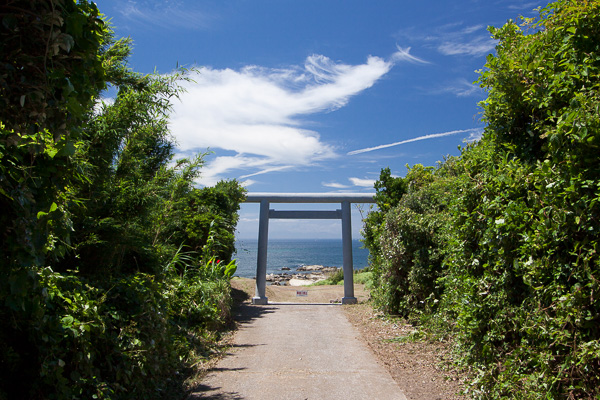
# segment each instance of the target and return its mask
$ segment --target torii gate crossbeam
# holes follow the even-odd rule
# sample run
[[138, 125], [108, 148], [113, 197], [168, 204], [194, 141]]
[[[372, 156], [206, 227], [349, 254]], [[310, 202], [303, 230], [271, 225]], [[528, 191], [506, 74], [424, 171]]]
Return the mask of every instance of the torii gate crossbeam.
[[[257, 262], [255, 296], [252, 300], [253, 304], [267, 304], [268, 300], [265, 294], [266, 288], [266, 275], [268, 240], [268, 219], [341, 219], [342, 225], [343, 263], [344, 285], [344, 296], [341, 304], [353, 304], [358, 301], [354, 296], [352, 246], [351, 215], [350, 203], [374, 203], [374, 193], [251, 193], [246, 196], [245, 203], [260, 203]], [[278, 211], [269, 209], [270, 203], [341, 203], [341, 209], [333, 211], [314, 211], [310, 210], [292, 211]]]

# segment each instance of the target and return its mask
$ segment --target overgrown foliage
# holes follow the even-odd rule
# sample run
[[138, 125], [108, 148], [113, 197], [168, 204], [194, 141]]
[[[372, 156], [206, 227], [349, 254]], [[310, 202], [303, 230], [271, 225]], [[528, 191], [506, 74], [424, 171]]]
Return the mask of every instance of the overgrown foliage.
[[[397, 187], [400, 180], [405, 189], [397, 199], [394, 206], [377, 218], [382, 220], [379, 225], [374, 227], [367, 222], [365, 229], [368, 238], [372, 237], [371, 241], [377, 243], [377, 248], [370, 246], [372, 268], [376, 281], [372, 292], [378, 306], [386, 312], [401, 315], [412, 319], [418, 316], [422, 311], [435, 309], [442, 293], [443, 286], [439, 279], [443, 274], [443, 263], [447, 251], [450, 217], [448, 208], [455, 179], [454, 172], [451, 168], [452, 163], [449, 161], [438, 168], [416, 165], [409, 169], [405, 178], [393, 178]], [[383, 170], [381, 182], [391, 182], [388, 170]], [[387, 206], [380, 204], [382, 198], [378, 195], [376, 199], [382, 210]]]
[[[236, 268], [231, 259], [237, 211], [245, 192], [236, 181], [218, 183], [214, 188], [194, 189], [193, 182], [200, 172], [203, 154], [191, 159], [173, 161], [174, 145], [166, 124], [171, 102], [177, 95], [182, 74], [163, 76], [134, 74], [127, 66], [130, 40], [114, 40], [94, 3], [68, 0], [32, 1], [13, 0], [3, 3], [0, 14], [0, 193], [0, 320], [0, 398], [78, 399], [97, 398], [163, 398], [169, 393], [180, 393], [185, 370], [207, 355], [218, 336], [217, 330], [229, 322], [230, 293], [229, 280]], [[111, 84], [118, 92], [113, 102], [102, 103], [100, 95]]]
[[[439, 327], [441, 322], [456, 338], [464, 362], [472, 368], [474, 379], [469, 390], [475, 399], [599, 398], [600, 376], [599, 230], [600, 161], [598, 156], [600, 133], [600, 1], [558, 0], [540, 11], [539, 18], [523, 20], [520, 26], [510, 20], [504, 27], [490, 30], [499, 42], [496, 55], [490, 55], [478, 81], [488, 92], [488, 99], [481, 103], [486, 128], [482, 140], [464, 147], [460, 158], [449, 160], [433, 173], [434, 179], [411, 194], [411, 188], [398, 199], [399, 206], [386, 213], [384, 227], [366, 227], [380, 233], [374, 249], [379, 255], [377, 302], [389, 311]], [[451, 169], [454, 175], [446, 186], [438, 171]], [[429, 292], [437, 302], [437, 307], [427, 307]], [[434, 203], [425, 201], [428, 192], [436, 192]], [[403, 179], [410, 185], [411, 172]], [[414, 285], [415, 281], [436, 286]]]

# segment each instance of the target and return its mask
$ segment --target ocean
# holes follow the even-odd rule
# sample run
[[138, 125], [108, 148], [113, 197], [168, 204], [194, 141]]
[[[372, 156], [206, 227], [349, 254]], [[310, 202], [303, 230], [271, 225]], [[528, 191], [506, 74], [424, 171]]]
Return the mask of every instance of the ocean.
[[[342, 248], [342, 239], [269, 239], [267, 258], [267, 274], [285, 272], [280, 268], [289, 267], [293, 273], [297, 267], [305, 265], [317, 265], [342, 267], [343, 263]], [[238, 239], [235, 244], [236, 248], [233, 258], [237, 259], [238, 267], [235, 276], [252, 278], [256, 276], [257, 250], [257, 239]], [[359, 240], [353, 240], [353, 263], [354, 269], [362, 269], [368, 266], [368, 251]]]

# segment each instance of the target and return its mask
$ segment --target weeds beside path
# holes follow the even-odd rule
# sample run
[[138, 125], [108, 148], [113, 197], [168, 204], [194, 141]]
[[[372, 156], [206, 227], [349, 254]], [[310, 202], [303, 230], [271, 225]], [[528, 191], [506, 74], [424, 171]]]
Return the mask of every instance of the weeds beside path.
[[453, 400], [463, 400], [468, 398], [460, 394], [465, 384], [465, 377], [452, 365], [449, 347], [448, 343], [430, 342], [422, 340], [411, 340], [410, 335], [414, 330], [411, 326], [403, 323], [399, 320], [388, 319], [375, 312], [369, 302], [351, 306], [343, 306], [348, 319], [360, 333], [362, 338], [368, 345], [378, 359], [386, 368], [403, 391], [408, 399]]

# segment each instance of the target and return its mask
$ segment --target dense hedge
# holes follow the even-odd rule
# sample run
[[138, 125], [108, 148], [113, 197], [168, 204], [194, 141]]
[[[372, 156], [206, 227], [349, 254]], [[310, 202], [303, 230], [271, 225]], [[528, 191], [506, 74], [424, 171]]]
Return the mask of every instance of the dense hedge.
[[[443, 283], [439, 280], [443, 275], [448, 240], [450, 219], [448, 209], [455, 178], [450, 162], [441, 168], [425, 167], [418, 165], [410, 168], [405, 178], [390, 178], [388, 169], [383, 171], [379, 181], [399, 185], [398, 181], [403, 181], [403, 193], [395, 205], [386, 212], [378, 211], [369, 213], [364, 232], [366, 243], [370, 250], [372, 268], [376, 280], [372, 293], [378, 307], [387, 312], [414, 319], [423, 312], [429, 312], [436, 308], [443, 290]], [[385, 187], [380, 185], [376, 200], [381, 204]]]
[[[600, 1], [559, 0], [540, 11], [540, 18], [523, 21], [524, 28], [510, 21], [504, 27], [490, 30], [499, 41], [496, 55], [490, 55], [478, 81], [488, 92], [488, 99], [481, 103], [486, 127], [482, 140], [464, 148], [459, 158], [447, 160], [432, 171], [432, 181], [411, 191], [413, 168], [402, 181], [408, 189], [397, 198], [399, 206], [386, 212], [382, 226], [366, 228], [376, 233], [372, 239], [381, 291], [376, 292], [376, 301], [391, 312], [400, 313], [430, 328], [442, 329], [456, 338], [462, 361], [473, 369], [473, 380], [469, 390], [475, 399], [600, 398], [600, 313], [599, 286], [600, 166]], [[434, 202], [424, 200], [433, 192], [437, 196]], [[434, 305], [425, 307], [431, 299], [439, 300]], [[446, 171], [453, 171], [449, 182]]]
[[[207, 357], [218, 338], [218, 330], [230, 322], [230, 280], [236, 265], [230, 262], [238, 208], [245, 192], [236, 181], [218, 183], [214, 188], [195, 189], [193, 185], [203, 163], [202, 156], [175, 161], [173, 140], [167, 128], [171, 100], [179, 94], [178, 80], [186, 78], [178, 73], [168, 76], [140, 75], [127, 68], [130, 40], [115, 40], [94, 2], [66, 0], [14, 0], [0, 10], [0, 268], [0, 399], [144, 399], [180, 397], [184, 390], [183, 381], [193, 365]], [[99, 97], [110, 83], [118, 93], [113, 102], [103, 104]]]

